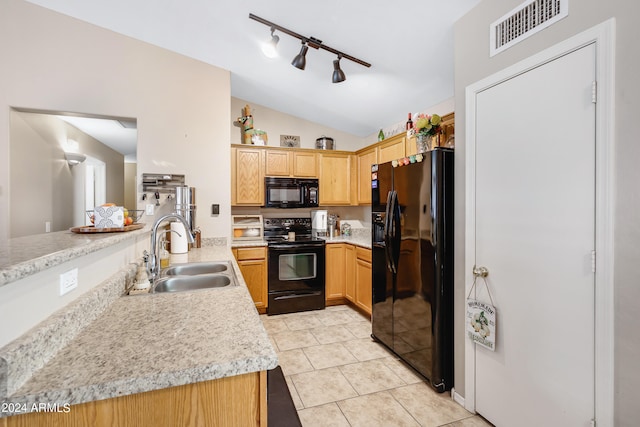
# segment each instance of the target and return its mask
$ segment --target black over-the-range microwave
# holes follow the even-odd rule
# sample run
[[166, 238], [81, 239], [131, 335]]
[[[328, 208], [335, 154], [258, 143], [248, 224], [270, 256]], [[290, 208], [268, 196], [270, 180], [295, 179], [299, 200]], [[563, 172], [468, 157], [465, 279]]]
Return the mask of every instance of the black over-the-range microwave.
[[265, 207], [286, 208], [295, 208], [318, 207], [318, 198], [319, 194], [318, 187], [318, 179], [283, 178], [267, 177], [265, 180]]

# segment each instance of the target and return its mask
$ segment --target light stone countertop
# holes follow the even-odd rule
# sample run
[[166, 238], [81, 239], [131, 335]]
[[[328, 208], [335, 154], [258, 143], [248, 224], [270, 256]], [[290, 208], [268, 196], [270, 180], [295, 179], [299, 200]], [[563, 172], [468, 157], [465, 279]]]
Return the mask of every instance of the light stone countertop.
[[150, 225], [146, 225], [142, 229], [124, 232], [80, 234], [66, 231], [47, 233], [10, 239], [0, 243], [0, 287], [60, 264], [114, 245], [150, 231]]
[[370, 249], [372, 248], [370, 235], [363, 236], [359, 235], [354, 235], [350, 236], [346, 236], [328, 237], [325, 240], [327, 244], [338, 243], [347, 243], [351, 244], [365, 248]]
[[270, 369], [277, 367], [278, 359], [260, 319], [237, 264], [228, 248], [219, 246], [193, 249], [188, 253], [188, 262], [211, 261], [231, 261], [239, 286], [185, 292], [127, 296], [118, 298], [51, 359], [47, 364], [7, 397], [5, 402], [32, 404], [36, 402], [75, 404]]

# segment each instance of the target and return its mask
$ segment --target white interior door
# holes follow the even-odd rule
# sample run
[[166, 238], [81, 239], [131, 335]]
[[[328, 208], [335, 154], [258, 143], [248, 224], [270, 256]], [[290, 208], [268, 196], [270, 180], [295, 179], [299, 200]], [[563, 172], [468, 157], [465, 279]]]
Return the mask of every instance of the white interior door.
[[[595, 248], [595, 105], [592, 101], [592, 85], [595, 80], [595, 45], [591, 44], [480, 92], [476, 95], [475, 198], [475, 263], [489, 270], [487, 280], [497, 311], [497, 338], [495, 353], [480, 347], [475, 348], [475, 410], [497, 426], [589, 426], [594, 414], [594, 274], [592, 270], [592, 252]], [[477, 295], [479, 299], [489, 301], [481, 285]]]

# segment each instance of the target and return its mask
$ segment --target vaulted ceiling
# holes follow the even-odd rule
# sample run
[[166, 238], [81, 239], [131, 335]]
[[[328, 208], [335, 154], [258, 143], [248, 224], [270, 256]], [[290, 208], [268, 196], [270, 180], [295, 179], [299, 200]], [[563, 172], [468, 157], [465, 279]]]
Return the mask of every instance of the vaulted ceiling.
[[[362, 137], [372, 134], [382, 127], [404, 120], [408, 111], [420, 111], [454, 96], [453, 53], [453, 23], [481, 0], [438, 1], [434, 0], [409, 1], [405, 0], [327, 0], [322, 2], [298, 0], [91, 0], [27, 0], [33, 3], [228, 70], [231, 74], [231, 92], [233, 96]], [[261, 53], [260, 45], [270, 38], [270, 28], [248, 17], [251, 13], [302, 35], [319, 39], [326, 45], [372, 64], [370, 69], [342, 58], [340, 65], [346, 76], [346, 82], [331, 83], [335, 55], [324, 50], [310, 49], [306, 56], [306, 68], [303, 72], [290, 64], [300, 49], [301, 41], [277, 31], [280, 38], [278, 45], [279, 58], [269, 59]]]

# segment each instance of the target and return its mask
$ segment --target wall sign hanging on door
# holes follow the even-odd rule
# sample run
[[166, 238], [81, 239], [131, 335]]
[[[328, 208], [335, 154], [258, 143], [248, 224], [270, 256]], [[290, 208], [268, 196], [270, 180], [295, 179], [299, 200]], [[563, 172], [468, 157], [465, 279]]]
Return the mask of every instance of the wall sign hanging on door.
[[[485, 267], [474, 267], [473, 273], [474, 275], [474, 281], [470, 289], [467, 299], [466, 318], [465, 322], [467, 335], [472, 341], [492, 351], [495, 351], [496, 329], [496, 310], [493, 303], [486, 278], [488, 271]], [[471, 294], [476, 286], [476, 282], [478, 277], [482, 278], [487, 289], [491, 304], [470, 298]]]

